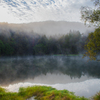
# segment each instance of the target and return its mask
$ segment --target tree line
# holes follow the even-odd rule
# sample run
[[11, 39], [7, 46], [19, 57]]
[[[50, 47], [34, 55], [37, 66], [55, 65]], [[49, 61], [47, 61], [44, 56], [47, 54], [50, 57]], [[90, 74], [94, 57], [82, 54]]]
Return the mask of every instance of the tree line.
[[29, 35], [25, 33], [21, 32], [15, 32], [10, 30], [9, 33], [9, 34], [1, 32], [0, 35], [0, 56], [16, 56], [33, 55], [44, 55], [61, 54], [78, 54], [84, 52], [84, 49], [85, 41], [87, 37], [82, 35], [79, 31], [71, 31], [65, 35], [59, 36], [57, 39], [57, 36], [53, 37], [52, 35], [52, 37], [48, 37], [44, 35], [32, 34], [34, 35]]

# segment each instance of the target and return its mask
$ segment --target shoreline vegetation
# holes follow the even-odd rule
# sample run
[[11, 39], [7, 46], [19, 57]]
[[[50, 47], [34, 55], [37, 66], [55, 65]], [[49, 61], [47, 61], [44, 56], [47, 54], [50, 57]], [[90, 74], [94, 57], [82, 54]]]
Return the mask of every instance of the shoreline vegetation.
[[77, 57], [81, 56], [83, 59], [83, 54], [52, 54], [48, 55], [23, 55], [19, 56], [21, 55], [17, 56], [0, 56], [0, 59], [6, 58], [4, 59], [9, 58], [23, 58], [27, 57], [25, 58], [30, 57], [30, 58], [33, 57], [42, 57], [46, 56], [44, 57], [49, 56], [59, 56], [60, 58], [60, 56], [73, 57]]
[[33, 86], [31, 87], [22, 87], [20, 88], [18, 93], [12, 92], [10, 92], [6, 90], [5, 89], [0, 87], [0, 100], [26, 100], [34, 96], [36, 100], [100, 100], [100, 92], [98, 93], [94, 96], [90, 98], [87, 98], [74, 95], [74, 93], [72, 92], [67, 91], [69, 90], [57, 90], [54, 88], [46, 86]]

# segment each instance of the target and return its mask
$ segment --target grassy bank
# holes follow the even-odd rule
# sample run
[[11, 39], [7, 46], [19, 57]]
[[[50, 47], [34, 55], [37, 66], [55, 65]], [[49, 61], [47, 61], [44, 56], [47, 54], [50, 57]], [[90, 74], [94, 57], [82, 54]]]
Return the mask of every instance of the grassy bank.
[[[5, 89], [1, 88], [0, 89], [0, 100], [25, 100], [33, 96], [35, 96], [35, 99], [38, 100], [90, 100], [88, 99], [83, 97], [75, 96], [73, 92], [69, 92], [68, 90], [56, 90], [55, 88], [44, 86], [32, 86], [34, 87], [20, 88], [18, 93], [7, 92]], [[100, 93], [98, 93], [98, 94], [94, 96], [92, 100], [100, 100]]]

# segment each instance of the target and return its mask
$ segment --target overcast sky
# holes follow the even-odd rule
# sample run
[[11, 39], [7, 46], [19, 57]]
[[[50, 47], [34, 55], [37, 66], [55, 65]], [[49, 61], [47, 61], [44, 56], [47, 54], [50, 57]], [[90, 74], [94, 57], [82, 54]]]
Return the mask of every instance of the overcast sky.
[[81, 22], [81, 17], [80, 10], [81, 6], [91, 6], [91, 7], [93, 6], [93, 2], [90, 1], [92, 0], [0, 0], [0, 22], [18, 23], [26, 23], [31, 22], [44, 21], [48, 20], [61, 21], [68, 21]]

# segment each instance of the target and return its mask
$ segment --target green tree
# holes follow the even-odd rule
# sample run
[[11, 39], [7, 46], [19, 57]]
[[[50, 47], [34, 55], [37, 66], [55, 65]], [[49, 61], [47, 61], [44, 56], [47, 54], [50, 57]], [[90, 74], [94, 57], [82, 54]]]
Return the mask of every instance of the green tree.
[[4, 47], [5, 47], [3, 42], [0, 40], [0, 54], [1, 56], [4, 52]]
[[37, 44], [37, 45], [33, 47], [33, 49], [35, 53], [36, 54], [41, 55], [46, 54], [47, 50], [47, 46], [41, 43], [42, 44]]
[[81, 18], [86, 24], [86, 22], [91, 23], [96, 26], [99, 27], [100, 27], [100, 0], [91, 0], [94, 1], [95, 7], [95, 9], [93, 9], [89, 7], [81, 7]]
[[85, 24], [87, 22], [96, 26], [97, 27], [94, 32], [90, 33], [87, 39], [85, 46], [85, 50], [88, 51], [83, 55], [85, 56], [89, 56], [90, 60], [96, 60], [96, 58], [98, 54], [100, 51], [100, 0], [91, 0], [93, 1], [95, 5], [95, 9], [93, 9], [89, 7], [82, 7], [81, 12], [81, 17], [83, 21], [84, 19]]
[[5, 43], [5, 55], [8, 56], [12, 56], [12, 55], [14, 51], [14, 49], [7, 43]]
[[90, 33], [87, 39], [86, 43], [85, 48], [87, 51], [84, 55], [85, 56], [89, 56], [90, 58], [90, 60], [96, 60], [96, 56], [97, 56], [99, 52], [100, 54], [100, 28], [99, 28], [94, 31], [95, 32]]

